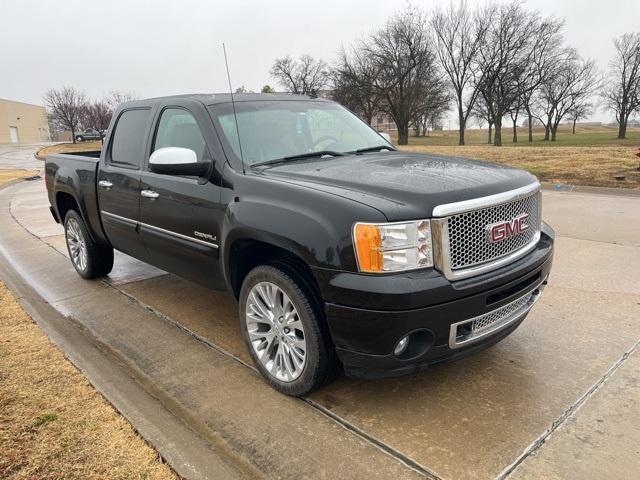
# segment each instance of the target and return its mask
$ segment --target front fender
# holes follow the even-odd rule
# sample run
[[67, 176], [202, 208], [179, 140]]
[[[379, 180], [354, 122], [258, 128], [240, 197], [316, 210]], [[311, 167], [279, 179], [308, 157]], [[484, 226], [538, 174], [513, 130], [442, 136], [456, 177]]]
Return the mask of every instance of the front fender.
[[234, 243], [239, 240], [257, 240], [286, 250], [299, 257], [309, 266], [336, 270], [357, 271], [357, 267], [351, 234], [354, 221], [385, 221], [381, 212], [363, 204], [311, 188], [249, 174], [233, 180], [235, 197], [227, 206], [222, 229], [223, 271], [229, 273], [229, 259]]

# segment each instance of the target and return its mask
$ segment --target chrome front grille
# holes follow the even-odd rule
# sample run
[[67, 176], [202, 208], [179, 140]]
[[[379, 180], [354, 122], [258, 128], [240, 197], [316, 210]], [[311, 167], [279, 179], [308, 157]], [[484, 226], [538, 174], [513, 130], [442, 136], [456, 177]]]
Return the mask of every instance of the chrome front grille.
[[546, 282], [544, 281], [539, 283], [514, 300], [500, 307], [482, 315], [476, 317], [452, 324], [450, 328], [449, 344], [450, 348], [458, 348], [475, 342], [485, 337], [505, 328], [526, 314], [540, 298], [543, 289]]
[[[466, 268], [487, 262], [507, 255], [528, 245], [539, 230], [538, 208], [539, 200], [539, 192], [535, 192], [529, 196], [509, 203], [450, 216], [447, 219], [449, 238], [450, 264], [452, 270]], [[509, 221], [522, 214], [529, 214], [527, 221], [529, 226], [528, 230], [496, 243], [488, 242], [487, 226], [500, 222]]]
[[[541, 221], [540, 200], [540, 184], [536, 182], [528, 186], [500, 194], [439, 206], [434, 209], [432, 223], [433, 229], [436, 267], [452, 280], [470, 277], [499, 267], [520, 258], [534, 247], [540, 238]], [[492, 225], [513, 221], [523, 215], [528, 215], [526, 220], [527, 229], [493, 243], [489, 238], [489, 230]]]

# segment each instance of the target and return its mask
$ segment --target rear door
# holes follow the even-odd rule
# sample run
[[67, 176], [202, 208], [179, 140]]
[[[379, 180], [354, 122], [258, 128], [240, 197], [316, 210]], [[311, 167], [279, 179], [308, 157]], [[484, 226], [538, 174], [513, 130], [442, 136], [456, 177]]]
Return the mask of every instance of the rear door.
[[138, 230], [138, 224], [140, 217], [140, 180], [151, 123], [151, 108], [134, 108], [121, 111], [118, 117], [98, 173], [98, 200], [104, 231], [113, 247], [138, 259], [148, 260], [147, 252]]
[[[223, 215], [220, 206], [221, 188], [215, 181], [207, 181], [194, 177], [156, 174], [150, 171], [147, 165], [142, 173], [140, 206], [141, 210], [140, 231], [148, 250], [151, 263], [159, 267], [210, 288], [219, 289], [225, 288], [220, 273], [218, 239]], [[191, 100], [169, 99], [159, 106], [149, 155], [159, 148], [168, 147], [183, 147], [195, 151], [198, 161], [211, 160], [212, 157], [205, 138], [212, 138], [213, 126], [203, 106]]]

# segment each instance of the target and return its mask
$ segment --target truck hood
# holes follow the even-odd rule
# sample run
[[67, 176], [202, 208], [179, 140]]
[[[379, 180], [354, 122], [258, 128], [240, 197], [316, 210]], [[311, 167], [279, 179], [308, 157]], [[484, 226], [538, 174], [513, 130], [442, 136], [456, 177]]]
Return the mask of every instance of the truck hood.
[[528, 185], [536, 181], [535, 177], [527, 172], [502, 165], [453, 157], [394, 151], [390, 152], [376, 152], [370, 154], [307, 160], [298, 162], [272, 165], [261, 171], [263, 175], [321, 190], [366, 204], [381, 211], [391, 221], [430, 217], [435, 206], [501, 193]]

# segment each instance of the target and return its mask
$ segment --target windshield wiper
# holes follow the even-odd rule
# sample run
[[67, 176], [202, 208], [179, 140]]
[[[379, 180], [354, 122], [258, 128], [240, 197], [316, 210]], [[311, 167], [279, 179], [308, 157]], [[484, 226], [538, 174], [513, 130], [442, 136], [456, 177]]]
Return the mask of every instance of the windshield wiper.
[[378, 146], [368, 147], [359, 149], [349, 152], [350, 153], [354, 153], [356, 154], [370, 152], [379, 151], [385, 149], [391, 151], [395, 151], [395, 148], [392, 147], [388, 145], [380, 145]]
[[335, 157], [340, 156], [344, 156], [345, 154], [340, 152], [327, 150], [318, 151], [299, 154], [288, 156], [282, 158], [269, 160], [252, 164], [251, 167], [261, 166], [282, 163], [284, 163], [301, 159], [327, 156], [331, 156]]

